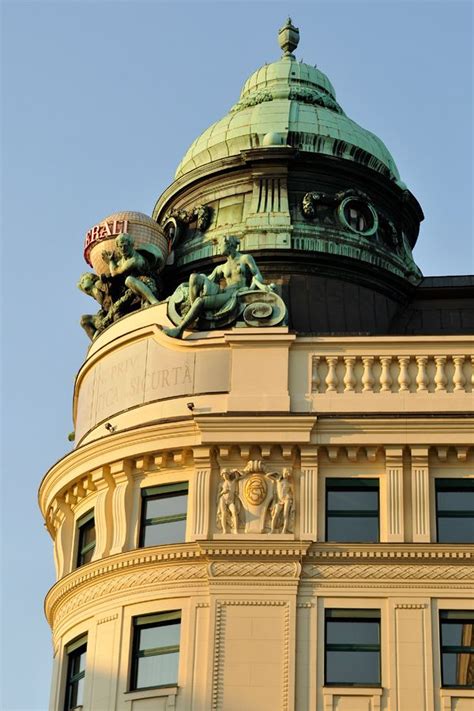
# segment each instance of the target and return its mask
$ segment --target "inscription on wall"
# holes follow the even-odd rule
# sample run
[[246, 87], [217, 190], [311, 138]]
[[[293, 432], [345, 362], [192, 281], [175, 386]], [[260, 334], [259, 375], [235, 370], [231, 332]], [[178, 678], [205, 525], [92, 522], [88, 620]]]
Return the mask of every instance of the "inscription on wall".
[[229, 386], [229, 353], [224, 349], [214, 354], [214, 366], [211, 374], [201, 366], [202, 353], [168, 350], [151, 338], [122, 348], [108, 355], [89, 370], [80, 384], [77, 398], [76, 421], [76, 443], [96, 425], [123, 411], [146, 403], [170, 398], [209, 392], [226, 392]]

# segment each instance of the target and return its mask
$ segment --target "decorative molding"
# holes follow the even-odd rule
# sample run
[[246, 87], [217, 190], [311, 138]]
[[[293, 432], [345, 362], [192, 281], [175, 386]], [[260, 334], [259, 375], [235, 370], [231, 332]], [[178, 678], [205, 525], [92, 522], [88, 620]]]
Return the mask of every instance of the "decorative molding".
[[342, 579], [348, 580], [353, 579], [387, 580], [385, 579], [434, 581], [438, 580], [470, 580], [474, 582], [474, 568], [469, 565], [459, 566], [407, 565], [370, 565], [364, 566], [347, 564], [342, 566], [332, 565], [323, 565], [305, 564], [302, 577], [325, 580]]
[[294, 562], [280, 562], [276, 563], [249, 561], [251, 562], [214, 562], [209, 565], [209, 572], [210, 576], [215, 578], [224, 577], [232, 577], [269, 578], [276, 577], [297, 579], [301, 572], [301, 564]]
[[176, 581], [183, 583], [188, 581], [207, 580], [207, 573], [204, 565], [187, 565], [165, 566], [142, 571], [138, 570], [127, 574], [122, 573], [117, 576], [109, 577], [105, 580], [94, 585], [90, 585], [81, 591], [69, 596], [63, 603], [59, 602], [52, 611], [53, 624], [57, 625], [71, 610], [75, 611], [83, 605], [93, 600], [94, 601], [119, 591], [130, 591], [137, 588], [143, 589], [147, 586]]
[[112, 621], [118, 618], [118, 613], [115, 614], [111, 615], [110, 615], [97, 620], [97, 625], [99, 625], [107, 622]]
[[428, 604], [422, 603], [417, 604], [413, 603], [406, 604], [404, 603], [397, 603], [394, 605], [395, 609], [426, 609], [428, 606]]

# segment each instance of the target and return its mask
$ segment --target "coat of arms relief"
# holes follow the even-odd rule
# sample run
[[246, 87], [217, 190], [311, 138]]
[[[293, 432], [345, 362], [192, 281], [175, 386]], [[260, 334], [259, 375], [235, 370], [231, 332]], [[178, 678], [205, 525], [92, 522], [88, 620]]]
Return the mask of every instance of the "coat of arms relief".
[[235, 534], [244, 532], [248, 534], [279, 533], [284, 534], [293, 533], [295, 509], [293, 478], [291, 469], [286, 467], [279, 471], [267, 471], [262, 460], [250, 460], [242, 470], [234, 468], [223, 468], [220, 473], [221, 479], [218, 494], [216, 523], [221, 532], [225, 534], [231, 533]]

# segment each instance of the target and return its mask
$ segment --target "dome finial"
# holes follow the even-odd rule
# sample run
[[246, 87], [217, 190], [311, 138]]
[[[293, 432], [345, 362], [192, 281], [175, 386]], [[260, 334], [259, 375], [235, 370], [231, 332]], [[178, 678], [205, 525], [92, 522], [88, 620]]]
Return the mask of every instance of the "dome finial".
[[288, 17], [287, 22], [279, 29], [278, 38], [280, 46], [283, 51], [283, 57], [294, 58], [293, 51], [298, 46], [299, 40], [299, 29], [293, 25], [290, 17]]

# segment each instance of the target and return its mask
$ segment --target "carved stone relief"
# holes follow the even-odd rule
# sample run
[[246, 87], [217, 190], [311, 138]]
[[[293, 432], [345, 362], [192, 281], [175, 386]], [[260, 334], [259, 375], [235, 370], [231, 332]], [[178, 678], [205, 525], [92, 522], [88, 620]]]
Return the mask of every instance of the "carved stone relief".
[[262, 460], [250, 460], [243, 470], [224, 468], [221, 472], [221, 482], [218, 494], [216, 524], [222, 532], [236, 534], [240, 532], [257, 534], [266, 533], [293, 533], [295, 508], [294, 503], [293, 483], [290, 468], [284, 468], [282, 472], [267, 472]]

